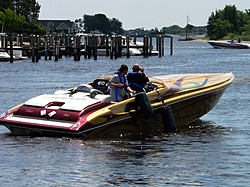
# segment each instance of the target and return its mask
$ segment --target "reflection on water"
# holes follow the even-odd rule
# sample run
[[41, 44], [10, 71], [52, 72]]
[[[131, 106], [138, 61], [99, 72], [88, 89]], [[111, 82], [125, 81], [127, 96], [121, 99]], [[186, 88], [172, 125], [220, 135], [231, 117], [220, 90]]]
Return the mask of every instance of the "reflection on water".
[[[28, 185], [32, 180], [32, 184], [50, 186], [50, 184], [56, 184], [64, 186], [87, 185], [93, 186], [104, 185], [112, 185], [116, 186], [125, 185], [136, 185], [159, 186], [168, 184], [171, 185], [185, 185], [198, 186], [206, 184], [215, 185], [219, 182], [228, 181], [223, 183], [227, 185], [233, 182], [237, 184], [248, 180], [245, 169], [250, 165], [246, 163], [243, 165], [237, 161], [244, 161], [250, 154], [241, 150], [239, 142], [228, 142], [228, 140], [234, 140], [233, 136], [239, 136], [240, 132], [236, 132], [229, 128], [218, 126], [212, 122], [200, 121], [199, 125], [195, 124], [187, 128], [183, 128], [174, 133], [169, 133], [156, 136], [141, 141], [123, 140], [99, 140], [99, 141], [64, 138], [53, 138], [39, 137], [35, 138], [25, 137], [12, 137], [5, 134], [0, 136], [1, 142], [1, 148], [6, 151], [1, 154], [2, 158], [1, 168], [2, 168], [1, 176], [7, 184], [18, 184], [18, 180], [21, 180], [23, 185]], [[235, 167], [241, 167], [241, 175], [235, 175], [233, 171]], [[16, 177], [16, 182], [6, 177], [10, 175]], [[240, 160], [236, 157], [240, 156]]]

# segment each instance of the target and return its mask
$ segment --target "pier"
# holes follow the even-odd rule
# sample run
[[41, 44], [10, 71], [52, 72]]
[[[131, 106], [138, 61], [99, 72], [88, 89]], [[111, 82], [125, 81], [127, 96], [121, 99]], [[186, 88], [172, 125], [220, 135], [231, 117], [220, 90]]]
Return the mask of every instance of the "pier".
[[[124, 56], [128, 58], [132, 56], [141, 56], [145, 58], [152, 56], [156, 56], [160, 57], [164, 56], [164, 38], [169, 38], [170, 51], [170, 55], [173, 55], [173, 37], [169, 35], [146, 36], [142, 37], [143, 41], [137, 41], [137, 36], [125, 36], [115, 35], [109, 36], [101, 34], [89, 34], [79, 33], [74, 36], [65, 34], [63, 35], [45, 35], [47, 36], [32, 35], [24, 38], [23, 35], [18, 35], [11, 37], [5, 34], [2, 34], [0, 40], [0, 49], [3, 49], [13, 55], [13, 50], [22, 50], [22, 54], [27, 57], [31, 58], [32, 62], [38, 62], [43, 56], [45, 60], [52, 60], [57, 61], [64, 56], [73, 56], [75, 61], [80, 61], [81, 56], [84, 56], [84, 59], [88, 59], [93, 58], [97, 61], [98, 56], [106, 56], [112, 59], [116, 59]], [[13, 62], [13, 57], [9, 62]], [[155, 46], [152, 46], [154, 42]]]

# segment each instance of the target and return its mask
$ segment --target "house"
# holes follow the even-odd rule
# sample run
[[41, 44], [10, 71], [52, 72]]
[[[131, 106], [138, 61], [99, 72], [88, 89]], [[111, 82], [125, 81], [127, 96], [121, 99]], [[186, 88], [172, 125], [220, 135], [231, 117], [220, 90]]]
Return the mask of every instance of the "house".
[[64, 33], [68, 34], [70, 33], [74, 33], [77, 28], [76, 27], [75, 22], [68, 20], [39, 20], [39, 22], [43, 28], [44, 27], [49, 33], [53, 34], [51, 33]]

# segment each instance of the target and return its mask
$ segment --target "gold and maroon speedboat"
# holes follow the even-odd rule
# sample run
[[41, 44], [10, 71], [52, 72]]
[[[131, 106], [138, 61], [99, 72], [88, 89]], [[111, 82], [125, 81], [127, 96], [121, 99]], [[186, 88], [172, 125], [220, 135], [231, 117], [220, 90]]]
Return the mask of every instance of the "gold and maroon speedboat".
[[80, 85], [67, 90], [59, 90], [52, 94], [46, 94], [35, 97], [7, 111], [0, 116], [0, 124], [8, 128], [13, 135], [44, 136], [57, 136], [99, 138], [108, 137], [117, 137], [135, 135], [144, 135], [154, 131], [163, 132], [170, 129], [171, 130], [187, 125], [196, 120], [211, 110], [217, 103], [227, 88], [234, 80], [234, 75], [230, 73], [214, 74], [186, 74], [168, 75], [149, 77], [150, 81], [146, 87], [146, 92], [139, 93], [127, 99], [120, 102], [112, 102], [106, 86], [108, 81], [112, 75], [102, 75], [90, 83]]

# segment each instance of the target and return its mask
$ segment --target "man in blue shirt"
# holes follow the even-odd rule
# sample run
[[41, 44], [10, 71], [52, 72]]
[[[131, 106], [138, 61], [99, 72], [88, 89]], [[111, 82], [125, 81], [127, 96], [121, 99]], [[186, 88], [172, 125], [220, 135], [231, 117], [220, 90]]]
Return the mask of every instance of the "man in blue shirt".
[[128, 68], [126, 64], [122, 64], [121, 66], [111, 79], [109, 80], [108, 85], [110, 88], [110, 93], [112, 100], [113, 101], [117, 102], [123, 100], [126, 94], [126, 90], [127, 91], [134, 94], [135, 92], [128, 86], [128, 82], [126, 77], [128, 70]]

